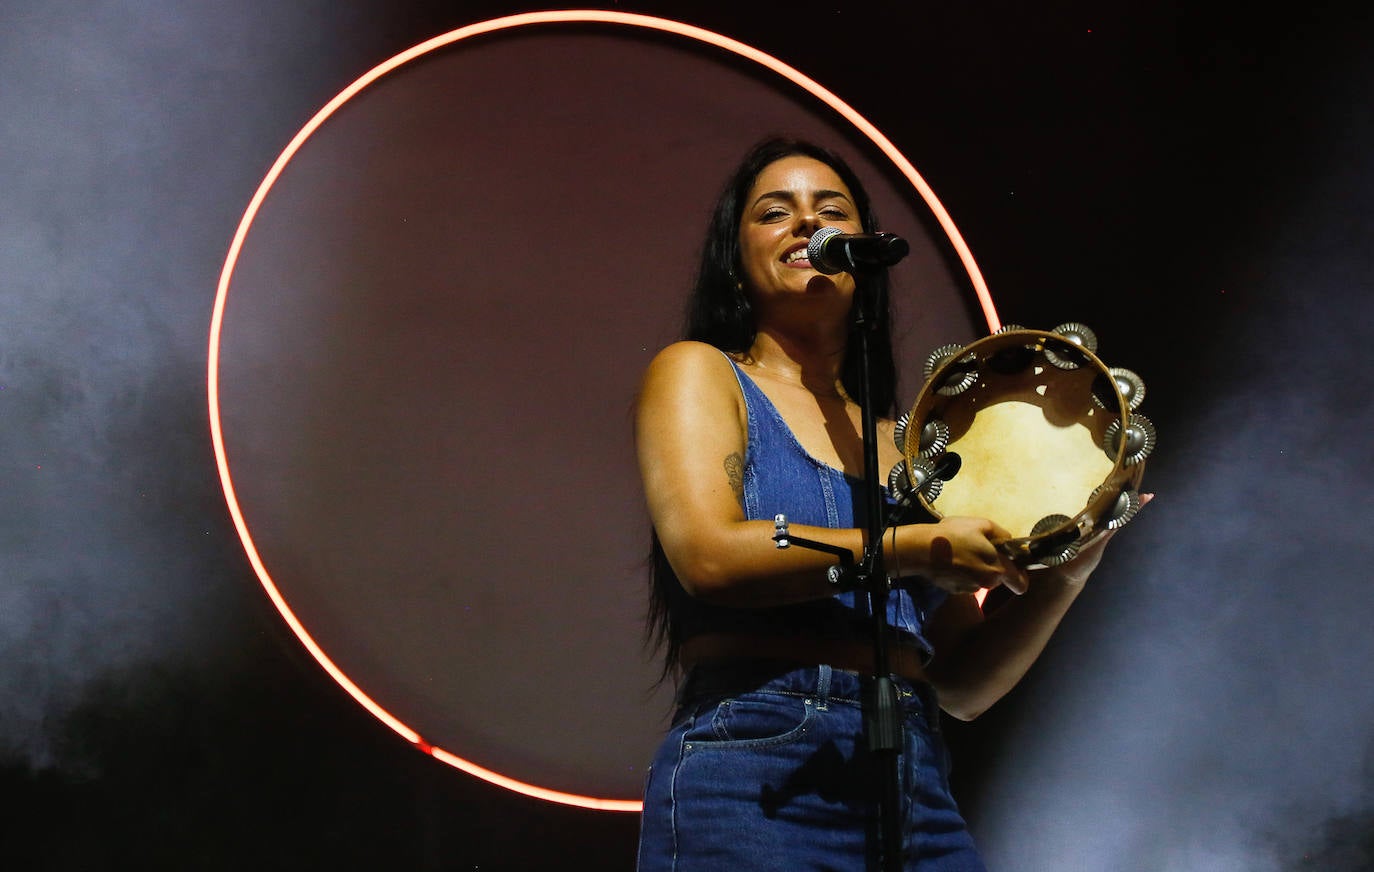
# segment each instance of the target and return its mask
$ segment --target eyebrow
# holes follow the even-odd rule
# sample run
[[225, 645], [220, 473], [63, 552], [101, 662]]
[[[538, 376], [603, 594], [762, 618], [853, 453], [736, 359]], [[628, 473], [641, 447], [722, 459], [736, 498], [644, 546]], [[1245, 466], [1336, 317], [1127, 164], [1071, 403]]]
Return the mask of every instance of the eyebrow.
[[[777, 190], [765, 193], [756, 198], [752, 205], [756, 205], [761, 202], [768, 199], [780, 199], [792, 202], [796, 200], [795, 194], [790, 191]], [[854, 202], [844, 192], [826, 189], [821, 189], [813, 192], [814, 199], [820, 200], [840, 198], [852, 204]]]

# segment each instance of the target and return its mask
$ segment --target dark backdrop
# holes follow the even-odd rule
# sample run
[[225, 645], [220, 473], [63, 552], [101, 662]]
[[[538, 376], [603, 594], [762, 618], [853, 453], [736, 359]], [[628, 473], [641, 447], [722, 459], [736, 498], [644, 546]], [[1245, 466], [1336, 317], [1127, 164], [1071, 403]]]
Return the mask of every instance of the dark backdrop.
[[[614, 9], [676, 16], [767, 49], [844, 96], [904, 149], [952, 213], [983, 267], [1004, 319], [1038, 327], [1082, 319], [1102, 334], [1110, 357], [1145, 374], [1163, 446], [1149, 473], [1159, 499], [1125, 534], [1029, 681], [976, 725], [954, 729], [960, 796], [997, 869], [1361, 869], [1370, 867], [1370, 633], [1370, 387], [1371, 77], [1368, 11], [1317, 2], [1279, 16], [1191, 4], [792, 4], [785, 6], [632, 3]], [[238, 217], [272, 159], [318, 107], [372, 65], [424, 39], [477, 20], [533, 7], [506, 3], [112, 3], [11, 1], [0, 5], [0, 163], [6, 188], [0, 218], [0, 573], [0, 794], [8, 799], [1, 846], [8, 868], [281, 868], [522, 869], [569, 863], [612, 870], [632, 867], [635, 819], [552, 806], [496, 790], [419, 755], [345, 696], [304, 653], [261, 592], [223, 509], [204, 413], [204, 346], [215, 282]]]

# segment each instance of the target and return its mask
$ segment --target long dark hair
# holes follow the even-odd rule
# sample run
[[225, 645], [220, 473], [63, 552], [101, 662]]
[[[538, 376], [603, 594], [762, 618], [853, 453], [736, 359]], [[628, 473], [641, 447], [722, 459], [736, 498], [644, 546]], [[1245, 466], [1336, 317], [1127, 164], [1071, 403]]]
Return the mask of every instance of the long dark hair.
[[[853, 197], [864, 232], [877, 232], [877, 223], [868, 194], [848, 164], [833, 152], [806, 141], [782, 137], [769, 137], [752, 148], [729, 179], [711, 214], [695, 284], [688, 300], [684, 338], [704, 342], [735, 355], [748, 351], [755, 339], [757, 328], [753, 311], [742, 286], [739, 235], [746, 198], [761, 172], [775, 161], [792, 156], [804, 156], [822, 162], [836, 172]], [[886, 272], [857, 275], [855, 301], [869, 300], [867, 326], [871, 356], [870, 385], [875, 413], [890, 416], [896, 411], [896, 367], [892, 348], [889, 292]], [[673, 603], [685, 596], [654, 532], [651, 543], [651, 592], [646, 624], [646, 642], [651, 649], [664, 651], [664, 665], [660, 681], [670, 675], [676, 664], [682, 641]], [[841, 382], [851, 398], [860, 396], [859, 342], [848, 343], [841, 367]]]

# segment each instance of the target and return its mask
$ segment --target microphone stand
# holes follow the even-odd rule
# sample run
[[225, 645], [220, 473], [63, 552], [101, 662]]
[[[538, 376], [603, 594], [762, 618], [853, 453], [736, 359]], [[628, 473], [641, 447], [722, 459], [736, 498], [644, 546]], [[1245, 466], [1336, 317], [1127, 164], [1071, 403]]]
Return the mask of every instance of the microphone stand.
[[899, 872], [902, 868], [900, 757], [902, 750], [902, 724], [895, 685], [891, 678], [887, 616], [889, 588], [881, 539], [885, 528], [882, 495], [878, 468], [877, 421], [871, 397], [870, 335], [877, 325], [875, 295], [856, 290], [852, 339], [859, 344], [860, 381], [857, 401], [861, 407], [867, 539], [864, 556], [857, 566], [848, 551], [805, 539], [789, 537], [785, 516], [776, 517], [774, 540], [781, 549], [793, 544], [837, 554], [841, 564], [831, 568], [830, 579], [845, 588], [867, 591], [873, 630], [874, 673], [862, 701], [868, 749], [873, 756], [877, 778], [876, 791], [880, 813], [882, 862], [885, 872]]
[[854, 582], [867, 592], [873, 629], [874, 674], [863, 700], [866, 733], [879, 775], [878, 794], [881, 824], [883, 868], [889, 872], [898, 872], [902, 867], [901, 800], [899, 770], [902, 747], [902, 725], [895, 686], [890, 676], [887, 607], [890, 593], [881, 539], [885, 528], [878, 462], [876, 417], [871, 394], [871, 367], [870, 336], [876, 325], [874, 294], [864, 294], [856, 303], [853, 336], [859, 343], [861, 424], [864, 449], [864, 484], [867, 513], [867, 536], [865, 553]]

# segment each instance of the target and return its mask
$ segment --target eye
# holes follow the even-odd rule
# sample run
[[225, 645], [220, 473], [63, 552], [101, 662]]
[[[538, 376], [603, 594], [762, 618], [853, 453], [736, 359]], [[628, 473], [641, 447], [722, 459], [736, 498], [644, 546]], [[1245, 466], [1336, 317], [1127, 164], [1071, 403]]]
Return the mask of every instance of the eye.
[[787, 211], [779, 207], [770, 207], [762, 212], [759, 216], [759, 220], [766, 222], [779, 220], [787, 217]]
[[822, 209], [819, 214], [824, 217], [834, 220], [844, 220], [849, 217], [848, 213], [841, 208], [830, 206]]

